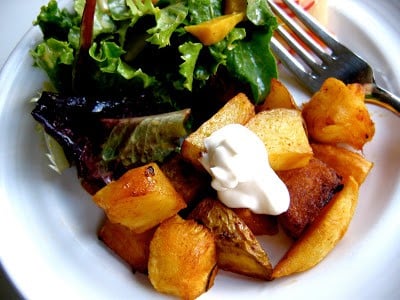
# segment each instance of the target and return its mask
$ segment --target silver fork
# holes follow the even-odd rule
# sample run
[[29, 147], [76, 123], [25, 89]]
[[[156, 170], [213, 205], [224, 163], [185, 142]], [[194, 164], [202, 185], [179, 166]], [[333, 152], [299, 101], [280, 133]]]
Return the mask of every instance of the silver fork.
[[[291, 0], [281, 0], [287, 7], [287, 12], [271, 0], [267, 0], [276, 16], [283, 22], [276, 30], [274, 36], [271, 41], [271, 48], [274, 53], [287, 69], [292, 72], [302, 85], [312, 93], [317, 92], [327, 77], [334, 77], [346, 83], [358, 83], [363, 84], [366, 95], [366, 101], [386, 108], [400, 116], [400, 98], [392, 93], [378, 86], [375, 81], [372, 69], [368, 63], [339, 42], [330, 34], [314, 19], [299, 6]], [[318, 38], [325, 45], [323, 46], [317, 42], [303, 29], [305, 28]], [[297, 21], [294, 20], [292, 14], [297, 17]], [[296, 55], [289, 51], [287, 46], [293, 51]], [[297, 37], [297, 40], [293, 37], [294, 33]], [[283, 25], [287, 25], [288, 30]]]

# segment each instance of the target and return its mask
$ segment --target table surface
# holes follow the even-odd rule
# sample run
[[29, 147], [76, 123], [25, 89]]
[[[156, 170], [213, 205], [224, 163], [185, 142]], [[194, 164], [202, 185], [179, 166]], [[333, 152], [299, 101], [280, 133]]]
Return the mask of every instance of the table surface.
[[[32, 22], [39, 12], [42, 5], [47, 4], [48, 0], [0, 0], [0, 26], [1, 30], [0, 39], [0, 68], [3, 66], [10, 54], [16, 46], [19, 41], [32, 25]], [[21, 299], [18, 293], [8, 279], [2, 268], [0, 270], [0, 299], [14, 300], [15, 299]]]

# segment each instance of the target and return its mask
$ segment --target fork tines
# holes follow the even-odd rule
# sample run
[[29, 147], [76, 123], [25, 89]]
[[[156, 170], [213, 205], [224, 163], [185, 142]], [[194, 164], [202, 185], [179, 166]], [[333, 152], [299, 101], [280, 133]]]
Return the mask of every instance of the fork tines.
[[294, 74], [303, 86], [311, 92], [316, 92], [327, 78], [332, 77], [340, 79], [345, 83], [357, 83], [362, 84], [368, 98], [376, 99], [377, 100], [368, 102], [380, 105], [398, 114], [400, 111], [400, 99], [396, 96], [376, 84], [373, 74], [373, 70], [369, 64], [360, 57], [345, 46], [341, 44], [301, 7], [292, 0], [282, 0], [278, 5], [272, 0], [268, 0], [269, 5], [281, 24], [277, 28], [271, 41], [271, 48], [274, 53], [286, 68]]
[[[304, 72], [308, 72], [310, 76], [318, 75], [319, 71], [324, 64], [331, 62], [334, 58], [333, 52], [336, 50], [337, 42], [325, 29], [302, 8], [290, 0], [282, 0], [282, 4], [286, 5], [292, 15], [286, 12], [285, 9], [277, 4], [272, 0], [268, 0], [270, 7], [278, 18], [285, 26], [280, 25], [275, 31], [275, 35], [272, 39], [271, 44], [272, 50], [276, 53], [278, 57], [285, 57], [286, 64], [294, 64], [288, 68], [295, 72], [301, 72], [304, 77]], [[301, 58], [302, 62], [295, 58], [290, 51], [294, 52]], [[282, 40], [286, 43], [287, 47], [283, 45]], [[318, 37], [318, 43], [315, 37]]]

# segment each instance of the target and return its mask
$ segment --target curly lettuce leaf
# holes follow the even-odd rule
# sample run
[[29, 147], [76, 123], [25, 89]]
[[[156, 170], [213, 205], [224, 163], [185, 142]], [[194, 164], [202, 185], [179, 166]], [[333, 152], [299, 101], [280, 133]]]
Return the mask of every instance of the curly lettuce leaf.
[[154, 78], [146, 74], [139, 69], [135, 69], [130, 66], [123, 61], [120, 57], [126, 52], [119, 46], [113, 42], [102, 41], [99, 46], [97, 43], [93, 43], [89, 51], [90, 56], [97, 62], [99, 67], [102, 72], [119, 74], [119, 75], [128, 80], [135, 78], [140, 79], [143, 83], [144, 89], [154, 83]]
[[47, 74], [56, 89], [62, 89], [66, 82], [71, 82], [71, 78], [72, 66], [74, 62], [74, 49], [70, 47], [69, 42], [60, 41], [53, 38], [49, 38], [36, 46], [36, 48], [30, 52], [31, 55], [34, 61], [34, 65], [44, 70]]
[[[36, 65], [45, 70], [58, 91], [68, 94], [72, 91], [79, 95], [105, 96], [110, 98], [109, 105], [114, 106], [119, 102], [110, 96], [135, 97], [145, 104], [146, 109], [138, 109], [136, 103], [124, 105], [123, 115], [114, 112], [100, 117], [96, 114], [89, 117], [84, 113], [71, 117], [71, 110], [54, 106], [54, 99], [50, 99], [45, 111], [31, 113], [36, 118], [54, 126], [52, 135], [62, 146], [67, 156], [78, 168], [78, 173], [85, 183], [97, 188], [112, 179], [113, 174], [130, 165], [152, 160], [161, 160], [170, 153], [179, 149], [181, 137], [185, 136], [185, 120], [166, 126], [167, 122], [152, 118], [143, 122], [137, 122], [138, 110], [151, 114], [191, 107], [193, 112], [193, 126], [197, 126], [218, 108], [219, 102], [212, 102], [225, 92], [227, 87], [234, 87], [249, 93], [249, 97], [257, 103], [261, 102], [268, 91], [270, 79], [276, 76], [276, 64], [269, 48], [269, 41], [277, 23], [265, 0], [247, 0], [247, 19], [237, 25], [221, 42], [211, 46], [200, 45], [196, 39], [185, 31], [184, 26], [196, 24], [223, 15], [224, 0], [161, 0], [157, 1], [147, 0], [97, 0], [93, 41], [79, 76], [72, 70], [77, 70], [80, 36], [80, 26], [85, 0], [74, 0], [75, 13], [61, 10], [55, 0], [50, 0], [48, 6], [43, 8], [35, 24], [41, 27], [45, 39], [31, 53]], [[118, 120], [112, 134], [108, 136], [111, 127], [105, 127], [104, 118]], [[72, 89], [75, 78], [83, 78], [81, 84], [88, 89]], [[164, 107], [149, 113], [148, 109]], [[100, 157], [102, 151], [107, 163]], [[67, 145], [62, 143], [66, 141], [72, 141]], [[95, 100], [94, 107], [99, 108]]]
[[97, 1], [97, 3], [98, 7], [99, 5], [103, 11], [107, 11], [108, 10], [113, 20], [119, 21], [130, 20], [132, 17], [132, 13], [126, 3], [126, 0], [101, 0]]
[[242, 40], [246, 37], [246, 32], [244, 28], [234, 28], [227, 36], [227, 37], [218, 43], [210, 46], [209, 49], [211, 54], [215, 60], [215, 65], [211, 69], [213, 75], [217, 72], [219, 65], [227, 65], [227, 51], [229, 51], [235, 47], [235, 43]]
[[179, 151], [182, 139], [188, 134], [185, 124], [191, 110], [184, 110], [141, 118], [121, 119], [113, 128], [107, 140], [103, 146], [102, 155], [103, 160], [107, 162], [117, 160], [126, 166], [139, 164], [143, 164], [154, 161], [161, 162], [173, 152]]
[[183, 2], [179, 2], [168, 6], [160, 10], [156, 15], [156, 26], [148, 30], [147, 33], [151, 35], [147, 40], [149, 42], [154, 45], [157, 45], [161, 48], [170, 45], [170, 39], [172, 35], [178, 27], [185, 19], [189, 10]]
[[45, 40], [51, 37], [60, 40], [67, 40], [67, 38], [70, 28], [75, 25], [79, 24], [79, 20], [72, 14], [68, 10], [64, 9], [60, 9], [56, 0], [51, 0], [47, 6], [42, 6], [39, 14], [33, 24], [39, 26], [42, 32]]
[[133, 18], [136, 20], [141, 17], [145, 15], [154, 15], [158, 12], [159, 8], [153, 5], [153, 4], [152, 0], [126, 0], [126, 5], [130, 8]]
[[192, 90], [193, 80], [193, 76], [197, 60], [203, 45], [200, 43], [187, 42], [187, 43], [180, 45], [178, 49], [182, 56], [181, 56], [184, 61], [180, 66], [179, 72], [185, 79], [183, 86], [190, 91]]
[[[95, 16], [94, 14], [93, 31], [93, 38], [101, 34], [113, 33], [117, 30], [118, 26], [110, 15], [107, 9], [104, 9], [101, 5], [96, 5]], [[75, 0], [74, 4], [74, 8], [78, 15], [82, 17], [85, 6], [86, 0]]]
[[[73, 75], [67, 75], [66, 65], [61, 60], [53, 59], [54, 63], [47, 63], [49, 56], [56, 57], [60, 54], [41, 51], [43, 58], [39, 57], [39, 51], [34, 59], [38, 67], [44, 63], [44, 69], [59, 91], [66, 92], [73, 90], [78, 93], [109, 94], [139, 93], [145, 90], [153, 95], [156, 103], [163, 101], [176, 104], [178, 108], [188, 107], [184, 103], [191, 91], [198, 91], [207, 86], [209, 79], [220, 74], [218, 70], [222, 66], [231, 73], [227, 78], [233, 78], [244, 82], [246, 89], [251, 90], [255, 102], [259, 102], [269, 89], [269, 82], [272, 77], [276, 77], [275, 64], [268, 45], [271, 36], [269, 30], [273, 31], [277, 22], [265, 0], [247, 0], [247, 19], [238, 25], [224, 40], [215, 45], [190, 49], [186, 43], [197, 43], [196, 39], [184, 30], [185, 25], [200, 23], [222, 15], [224, 2], [220, 0], [161, 0], [153, 4], [152, 0], [98, 0], [95, 14], [93, 43], [83, 68], [76, 68], [78, 59], [80, 34], [79, 24], [84, 8], [85, 0], [74, 0], [75, 13], [69, 13], [58, 8], [55, 0], [50, 0], [48, 6], [42, 9], [40, 25], [44, 30], [48, 27], [61, 29], [54, 32], [47, 31], [46, 36], [67, 43], [74, 56]], [[80, 85], [75, 84], [81, 77], [85, 81]], [[67, 76], [77, 79], [72, 82]], [[64, 32], [57, 36], [58, 31]], [[62, 35], [62, 40], [56, 37]]]

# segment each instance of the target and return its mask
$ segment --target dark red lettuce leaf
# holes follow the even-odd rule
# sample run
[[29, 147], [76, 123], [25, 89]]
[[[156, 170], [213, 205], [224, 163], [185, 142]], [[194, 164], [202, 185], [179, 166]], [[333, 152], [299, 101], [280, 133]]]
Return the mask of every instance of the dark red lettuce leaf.
[[113, 128], [104, 122], [104, 119], [113, 119], [134, 117], [157, 114], [173, 111], [173, 107], [166, 105], [148, 105], [149, 102], [146, 95], [131, 98], [127, 97], [113, 99], [109, 98], [80, 97], [76, 96], [69, 97], [55, 93], [43, 92], [32, 112], [32, 117], [43, 126], [47, 134], [51, 136], [61, 145], [67, 158], [71, 165], [76, 165], [78, 176], [83, 186], [88, 192], [92, 194], [112, 180], [119, 177], [127, 169], [119, 164], [105, 163], [101, 158], [102, 146]]

